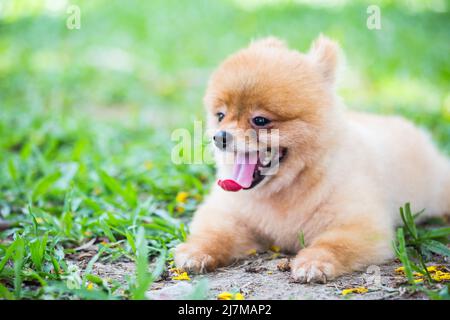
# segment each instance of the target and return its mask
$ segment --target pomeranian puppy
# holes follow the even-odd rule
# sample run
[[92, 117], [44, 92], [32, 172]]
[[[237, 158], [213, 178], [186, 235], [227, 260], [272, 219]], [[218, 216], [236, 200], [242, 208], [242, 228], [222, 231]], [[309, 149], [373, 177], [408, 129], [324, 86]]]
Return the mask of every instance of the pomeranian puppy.
[[[436, 216], [450, 213], [450, 162], [436, 148], [427, 134], [402, 118], [375, 115], [346, 111], [335, 93], [336, 72], [339, 62], [339, 46], [325, 36], [319, 36], [306, 54], [288, 48], [284, 42], [272, 37], [258, 40], [226, 59], [211, 77], [204, 100], [208, 115], [208, 126], [212, 132], [219, 180], [194, 216], [187, 241], [175, 249], [175, 262], [178, 267], [195, 272], [205, 272], [232, 263], [235, 259], [245, 257], [251, 249], [264, 251], [271, 245], [279, 246], [284, 252], [297, 254], [291, 262], [292, 277], [299, 282], [324, 282], [342, 274], [384, 262], [394, 256], [392, 243], [396, 225], [400, 223], [399, 208], [410, 201], [414, 211], [426, 209], [424, 216]], [[299, 242], [301, 233], [307, 246], [303, 249]], [[269, 167], [269, 173], [263, 174], [263, 170]], [[253, 129], [254, 135], [245, 133]]]

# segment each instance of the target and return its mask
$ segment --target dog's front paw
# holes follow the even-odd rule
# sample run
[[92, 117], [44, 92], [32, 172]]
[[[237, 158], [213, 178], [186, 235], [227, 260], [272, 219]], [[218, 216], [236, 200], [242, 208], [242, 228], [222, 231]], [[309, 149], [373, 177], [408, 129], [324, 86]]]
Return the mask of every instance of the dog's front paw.
[[174, 260], [177, 267], [182, 269], [188, 271], [195, 273], [202, 273], [216, 269], [217, 264], [214, 258], [208, 254], [204, 253], [201, 249], [195, 246], [188, 243], [184, 243], [177, 246], [175, 250], [174, 256]]
[[291, 265], [291, 270], [294, 281], [302, 283], [325, 283], [329, 280], [333, 279], [336, 275], [336, 269], [334, 265], [330, 260], [324, 259], [320, 257], [315, 257], [314, 253], [309, 252], [305, 254], [300, 253], [294, 260]]

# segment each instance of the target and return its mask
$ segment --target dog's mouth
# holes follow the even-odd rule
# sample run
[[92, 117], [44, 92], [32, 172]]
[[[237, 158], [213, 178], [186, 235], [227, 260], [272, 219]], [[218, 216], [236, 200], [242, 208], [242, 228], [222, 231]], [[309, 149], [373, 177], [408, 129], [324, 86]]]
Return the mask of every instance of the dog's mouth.
[[247, 153], [236, 153], [233, 166], [233, 172], [231, 177], [218, 180], [218, 184], [223, 190], [235, 192], [243, 189], [245, 190], [252, 189], [264, 180], [268, 176], [274, 175], [277, 170], [280, 163], [285, 159], [287, 152], [287, 148], [281, 148], [277, 151], [271, 150], [270, 148], [262, 154], [261, 152]]

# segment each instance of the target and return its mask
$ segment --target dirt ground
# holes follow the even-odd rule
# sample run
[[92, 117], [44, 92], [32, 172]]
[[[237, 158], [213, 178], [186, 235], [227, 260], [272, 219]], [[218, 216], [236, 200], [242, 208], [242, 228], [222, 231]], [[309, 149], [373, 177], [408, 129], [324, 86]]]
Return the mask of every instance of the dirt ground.
[[[276, 253], [271, 252], [252, 256], [247, 259], [239, 261], [231, 266], [219, 269], [214, 272], [202, 275], [189, 275], [191, 280], [172, 280], [172, 277], [165, 272], [151, 287], [147, 294], [149, 299], [184, 299], [192, 294], [199, 287], [199, 283], [206, 284], [206, 298], [215, 300], [220, 292], [241, 292], [246, 300], [251, 299], [373, 299], [427, 299], [426, 295], [419, 293], [409, 293], [403, 286], [406, 282], [405, 277], [395, 272], [396, 268], [401, 265], [396, 261], [383, 265], [369, 267], [366, 272], [356, 272], [339, 278], [324, 284], [302, 284], [293, 282], [288, 271], [283, 269], [287, 264], [289, 257]], [[122, 282], [126, 277], [134, 274], [134, 262], [118, 262], [111, 264], [105, 264], [98, 262], [94, 264], [93, 273], [105, 278], [110, 278]], [[342, 295], [342, 290], [356, 287], [366, 287], [369, 292], [362, 294]], [[438, 259], [429, 264], [450, 265], [448, 260]], [[88, 260], [81, 259], [75, 262], [83, 270], [87, 264]]]

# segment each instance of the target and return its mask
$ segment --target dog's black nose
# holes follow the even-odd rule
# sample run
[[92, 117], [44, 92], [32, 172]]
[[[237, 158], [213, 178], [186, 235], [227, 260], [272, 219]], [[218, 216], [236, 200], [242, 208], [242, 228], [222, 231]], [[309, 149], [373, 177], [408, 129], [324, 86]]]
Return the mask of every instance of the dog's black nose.
[[214, 142], [216, 146], [220, 149], [225, 149], [228, 143], [229, 144], [230, 144], [232, 140], [232, 135], [225, 131], [218, 131], [213, 137]]

